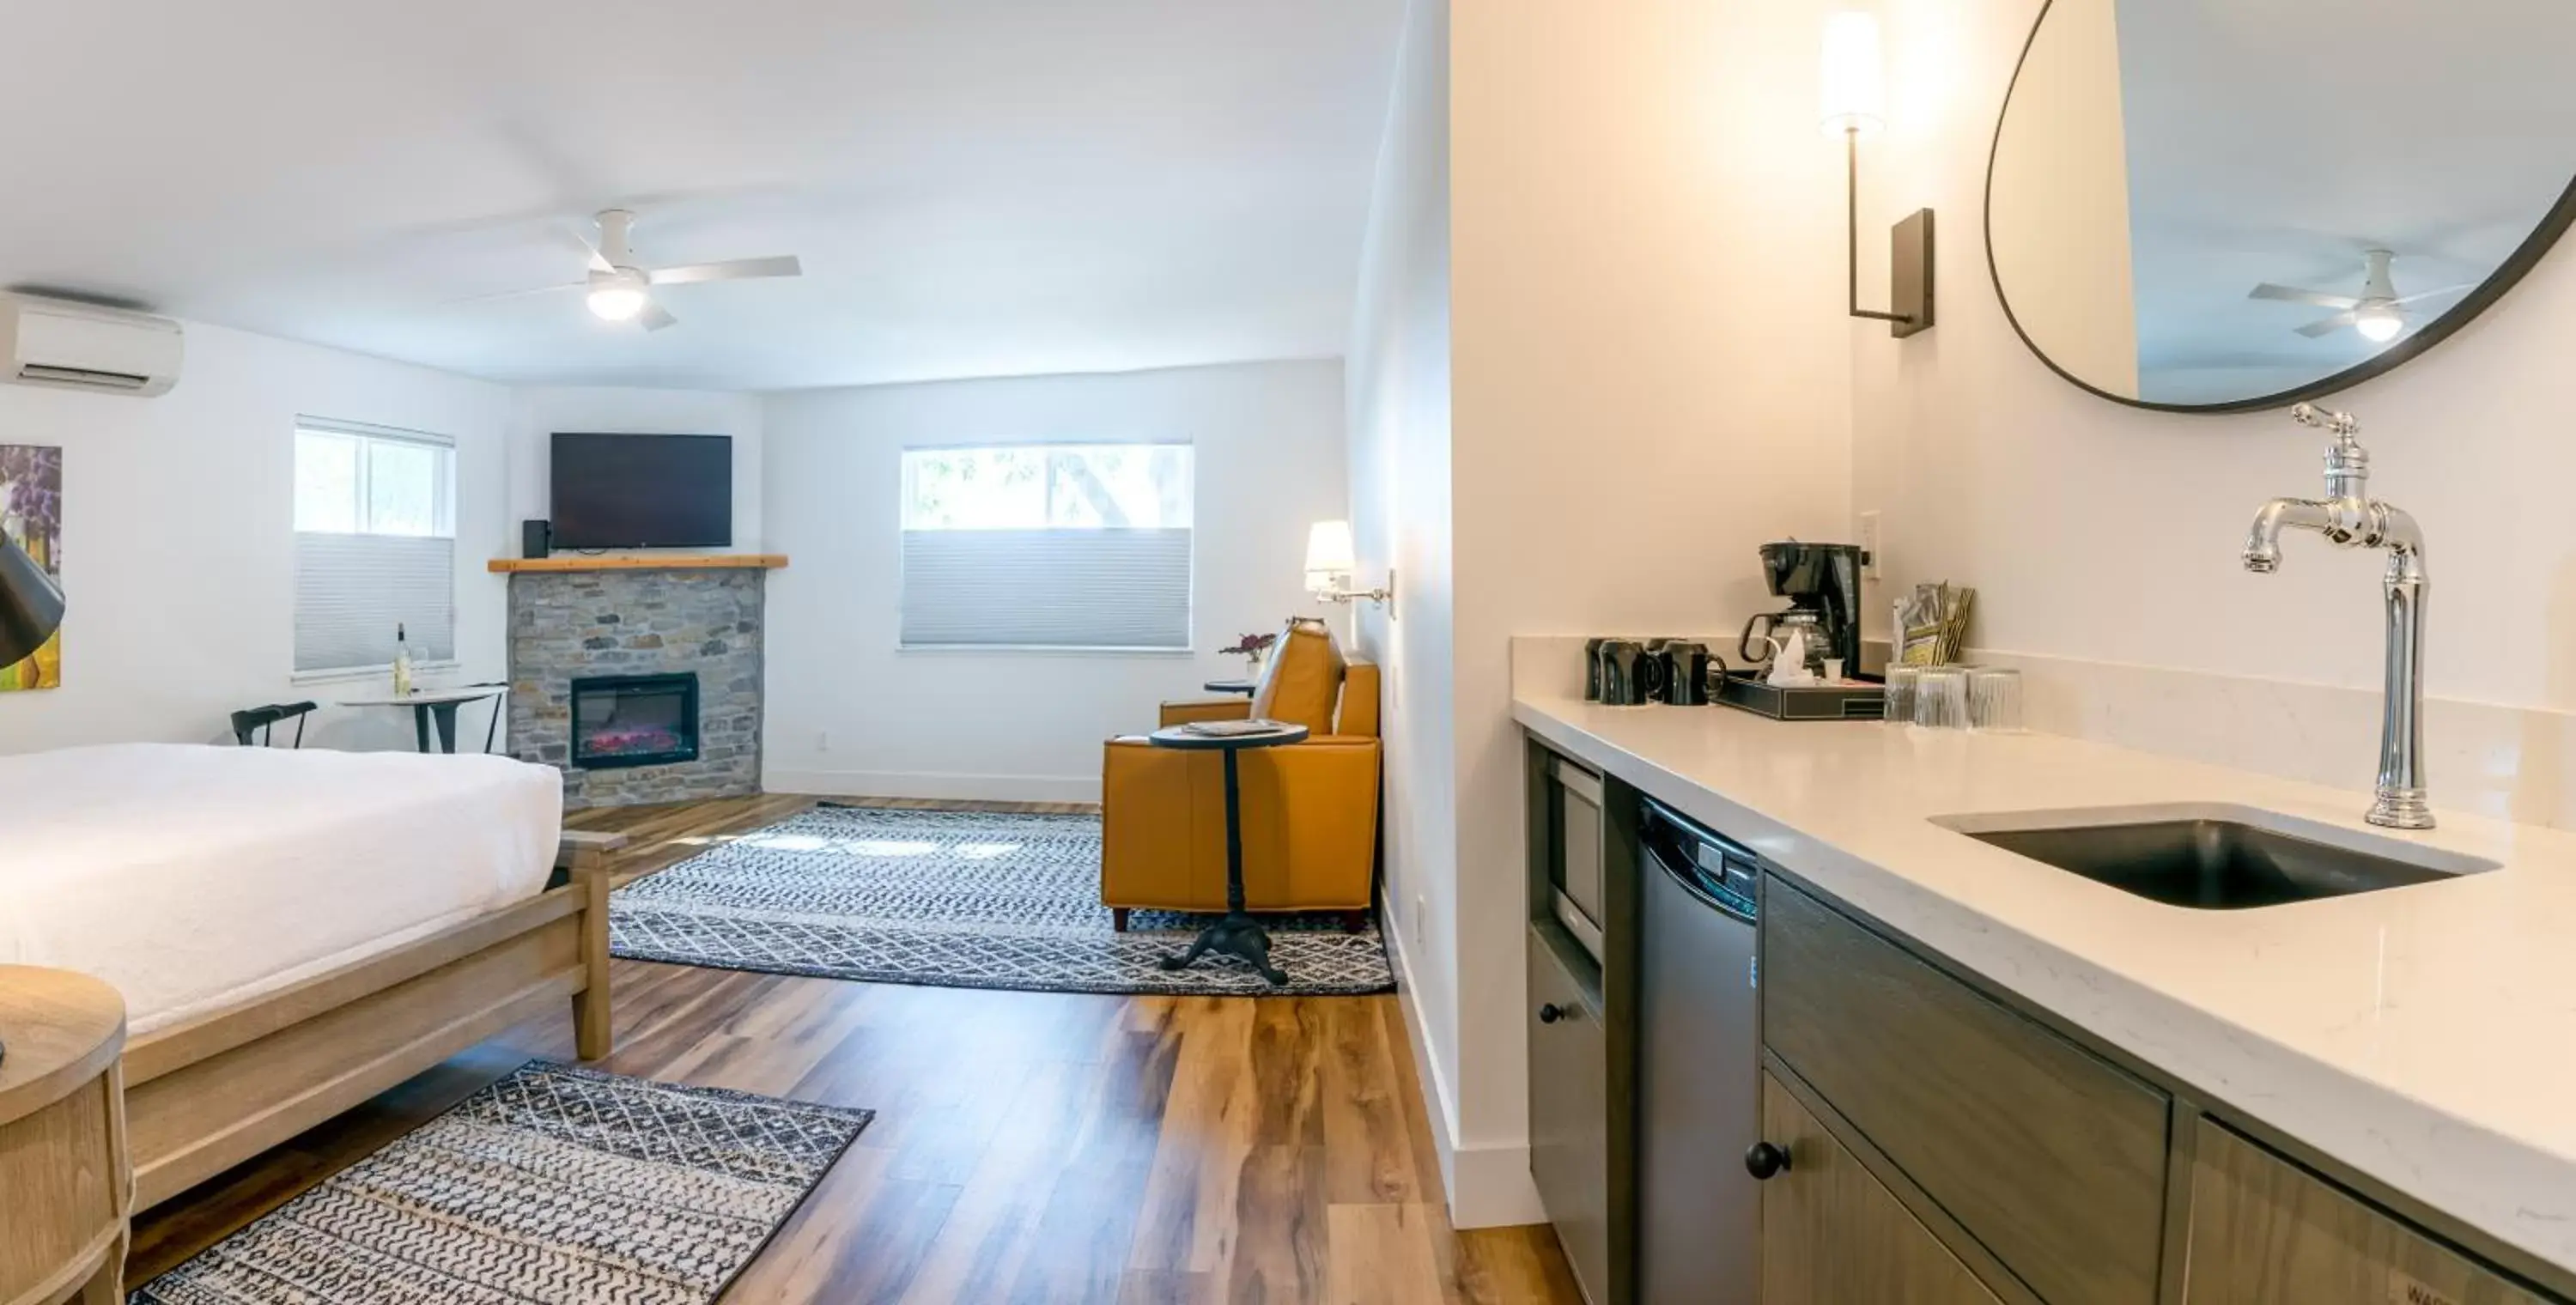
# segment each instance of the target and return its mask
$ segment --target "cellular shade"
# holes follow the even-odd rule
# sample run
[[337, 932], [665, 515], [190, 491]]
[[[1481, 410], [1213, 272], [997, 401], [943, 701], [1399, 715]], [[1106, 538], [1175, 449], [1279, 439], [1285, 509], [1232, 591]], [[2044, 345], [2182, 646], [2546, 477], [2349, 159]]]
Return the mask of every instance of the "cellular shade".
[[907, 646], [965, 646], [1186, 650], [1190, 644], [1191, 530], [1161, 529], [917, 530], [903, 532], [901, 642]]
[[441, 537], [299, 532], [296, 536], [295, 668], [299, 673], [385, 666], [393, 661], [397, 628], [401, 627], [413, 658], [431, 661], [454, 660], [454, 540]]

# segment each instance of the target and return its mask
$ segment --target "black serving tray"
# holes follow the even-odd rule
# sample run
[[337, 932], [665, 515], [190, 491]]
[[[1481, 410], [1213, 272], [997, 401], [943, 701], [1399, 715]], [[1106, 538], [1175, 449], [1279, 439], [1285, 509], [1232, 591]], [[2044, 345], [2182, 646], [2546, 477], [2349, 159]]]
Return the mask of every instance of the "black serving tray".
[[1885, 693], [1883, 685], [1791, 687], [1771, 686], [1760, 679], [1757, 672], [1728, 671], [1718, 685], [1718, 702], [1760, 715], [1784, 721], [1825, 721], [1880, 720], [1885, 719]]

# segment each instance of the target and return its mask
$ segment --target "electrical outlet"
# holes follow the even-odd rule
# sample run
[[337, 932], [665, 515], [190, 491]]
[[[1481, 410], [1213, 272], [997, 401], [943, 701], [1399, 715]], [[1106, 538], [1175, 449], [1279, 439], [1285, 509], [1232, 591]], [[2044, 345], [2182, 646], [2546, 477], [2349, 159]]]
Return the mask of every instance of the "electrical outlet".
[[1882, 513], [1876, 509], [1859, 514], [1859, 546], [1863, 551], [1863, 573], [1866, 578], [1875, 580], [1883, 577], [1883, 547]]

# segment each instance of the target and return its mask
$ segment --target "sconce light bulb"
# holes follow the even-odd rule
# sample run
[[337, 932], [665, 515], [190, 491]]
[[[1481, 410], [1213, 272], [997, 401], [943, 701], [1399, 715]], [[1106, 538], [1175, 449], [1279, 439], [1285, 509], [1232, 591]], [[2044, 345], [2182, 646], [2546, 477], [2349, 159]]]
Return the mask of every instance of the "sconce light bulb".
[[1852, 132], [1868, 136], [1884, 126], [1883, 67], [1878, 19], [1871, 13], [1848, 9], [1826, 16], [1820, 63], [1820, 113], [1822, 130], [1829, 136]]

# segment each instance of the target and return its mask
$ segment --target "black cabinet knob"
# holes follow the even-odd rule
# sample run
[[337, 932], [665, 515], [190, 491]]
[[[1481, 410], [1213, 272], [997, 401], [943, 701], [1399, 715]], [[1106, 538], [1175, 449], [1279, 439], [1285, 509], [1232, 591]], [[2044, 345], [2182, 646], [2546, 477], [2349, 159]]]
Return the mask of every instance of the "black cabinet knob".
[[1537, 1017], [1542, 1024], [1553, 1024], [1565, 1018], [1568, 1012], [1554, 1003], [1542, 1004], [1537, 1013]]
[[1744, 1161], [1747, 1171], [1757, 1180], [1765, 1180], [1791, 1169], [1791, 1156], [1789, 1150], [1767, 1142], [1756, 1142], [1745, 1152]]

